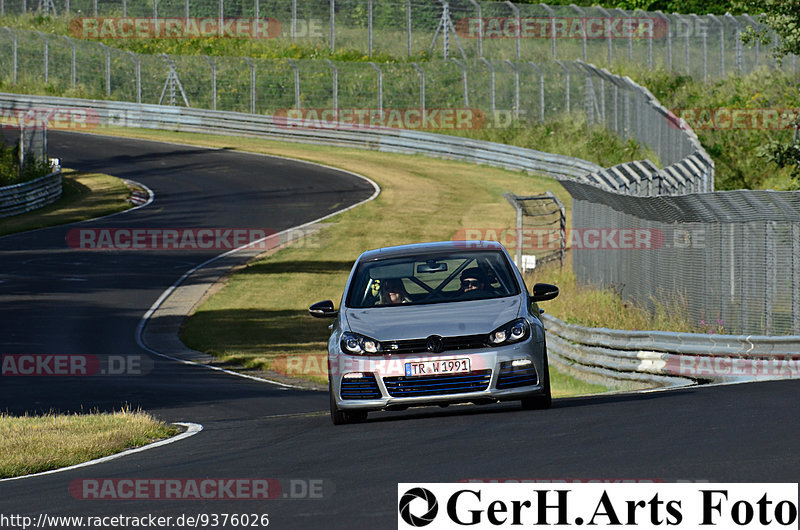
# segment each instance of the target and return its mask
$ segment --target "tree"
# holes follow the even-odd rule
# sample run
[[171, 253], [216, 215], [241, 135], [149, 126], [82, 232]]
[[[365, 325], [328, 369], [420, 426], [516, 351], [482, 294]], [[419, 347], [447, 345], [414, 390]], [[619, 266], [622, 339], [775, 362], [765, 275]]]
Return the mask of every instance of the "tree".
[[763, 14], [760, 21], [767, 26], [759, 30], [751, 30], [743, 35], [743, 41], [752, 42], [757, 39], [764, 44], [771, 44], [771, 37], [769, 33], [770, 28], [779, 39], [774, 52], [778, 61], [789, 54], [800, 55], [800, 1], [796, 0], [734, 0], [734, 4], [743, 11], [753, 14]]

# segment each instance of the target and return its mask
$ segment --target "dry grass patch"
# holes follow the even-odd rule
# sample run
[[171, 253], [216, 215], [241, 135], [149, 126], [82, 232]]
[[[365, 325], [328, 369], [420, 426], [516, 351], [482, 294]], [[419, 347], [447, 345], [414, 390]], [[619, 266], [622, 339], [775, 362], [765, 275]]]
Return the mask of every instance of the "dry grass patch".
[[60, 468], [113, 454], [128, 449], [142, 446], [157, 440], [173, 436], [179, 432], [179, 428], [156, 420], [148, 414], [138, 411], [125, 410], [112, 413], [30, 416], [17, 417], [0, 413], [0, 478], [18, 476]]

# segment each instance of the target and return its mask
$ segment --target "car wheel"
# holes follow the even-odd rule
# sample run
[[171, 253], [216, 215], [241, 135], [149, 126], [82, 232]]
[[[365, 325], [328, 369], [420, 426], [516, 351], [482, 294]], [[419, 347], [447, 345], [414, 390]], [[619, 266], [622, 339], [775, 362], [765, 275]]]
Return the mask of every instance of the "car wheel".
[[334, 425], [339, 425], [351, 423], [356, 423], [365, 421], [367, 417], [367, 411], [344, 411], [338, 408], [334, 395], [331, 382], [329, 380], [330, 413], [332, 421]]
[[549, 372], [549, 365], [546, 352], [546, 349], [543, 357], [544, 371], [542, 379], [543, 387], [543, 392], [534, 396], [524, 398], [521, 400], [522, 408], [526, 410], [549, 409], [552, 403]]

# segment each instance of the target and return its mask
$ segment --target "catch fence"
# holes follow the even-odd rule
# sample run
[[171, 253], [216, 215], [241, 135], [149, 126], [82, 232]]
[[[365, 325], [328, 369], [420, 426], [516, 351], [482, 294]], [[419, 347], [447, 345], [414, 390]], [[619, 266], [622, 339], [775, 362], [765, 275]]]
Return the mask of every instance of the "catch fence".
[[[278, 40], [302, 46], [324, 47], [333, 52], [344, 50], [372, 57], [390, 56], [410, 59], [432, 57], [526, 61], [563, 60], [580, 60], [606, 66], [622, 63], [672, 69], [700, 78], [718, 78], [733, 73], [744, 74], [763, 66], [776, 67], [772, 52], [779, 40], [772, 38], [772, 45], [743, 46], [740, 36], [750, 28], [763, 28], [756, 15], [686, 15], [595, 7], [560, 6], [467, 0], [257, 0], [0, 0], [0, 14], [10, 15], [35, 12], [71, 18], [76, 36], [99, 31], [107, 38], [117, 37], [121, 26], [103, 26], [84, 21], [95, 17], [142, 18], [165, 22], [171, 19], [207, 19], [224, 28], [225, 21], [244, 18], [262, 20], [259, 38]], [[796, 72], [797, 60], [793, 55], [782, 66]]]

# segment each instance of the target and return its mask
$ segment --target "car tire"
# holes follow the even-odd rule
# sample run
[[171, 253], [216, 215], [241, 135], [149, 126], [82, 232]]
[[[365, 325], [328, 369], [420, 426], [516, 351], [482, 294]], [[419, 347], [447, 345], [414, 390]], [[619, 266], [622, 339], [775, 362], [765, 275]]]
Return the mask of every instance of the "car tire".
[[351, 423], [356, 423], [365, 421], [368, 415], [367, 411], [344, 411], [338, 408], [334, 395], [331, 382], [329, 380], [330, 413], [332, 421], [334, 425], [341, 425]]
[[552, 403], [549, 370], [549, 365], [546, 350], [545, 350], [543, 358], [544, 371], [542, 379], [543, 388], [543, 392], [534, 396], [524, 398], [521, 400], [522, 408], [526, 410], [540, 410], [549, 409]]

